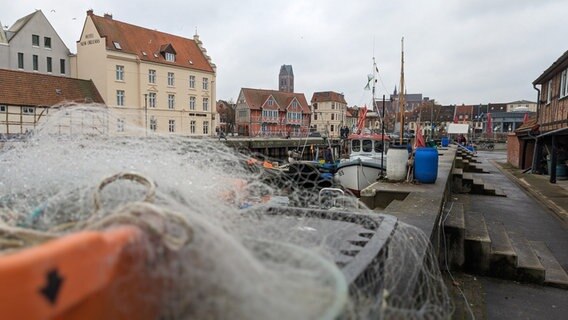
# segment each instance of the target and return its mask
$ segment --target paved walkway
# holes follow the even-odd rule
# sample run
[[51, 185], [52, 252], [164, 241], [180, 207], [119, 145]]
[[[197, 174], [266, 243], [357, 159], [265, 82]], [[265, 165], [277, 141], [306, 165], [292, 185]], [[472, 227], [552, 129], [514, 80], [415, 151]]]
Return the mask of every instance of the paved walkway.
[[[568, 180], [558, 180], [558, 184], [550, 184], [547, 176], [523, 174], [521, 170], [514, 168], [506, 163], [506, 154], [501, 151], [478, 152], [478, 158], [482, 163], [482, 167], [491, 173], [476, 175], [485, 181], [500, 187], [508, 197], [495, 197], [479, 195], [466, 195], [471, 210], [484, 213], [486, 220], [502, 222], [507, 230], [522, 234], [526, 239], [545, 242], [555, 257], [565, 270], [568, 270]], [[457, 273], [470, 303], [478, 305], [474, 310], [477, 319], [565, 319], [568, 312], [568, 290], [485, 277]], [[470, 318], [467, 314], [454, 314], [454, 319]], [[456, 296], [456, 303], [460, 303], [461, 298]]]

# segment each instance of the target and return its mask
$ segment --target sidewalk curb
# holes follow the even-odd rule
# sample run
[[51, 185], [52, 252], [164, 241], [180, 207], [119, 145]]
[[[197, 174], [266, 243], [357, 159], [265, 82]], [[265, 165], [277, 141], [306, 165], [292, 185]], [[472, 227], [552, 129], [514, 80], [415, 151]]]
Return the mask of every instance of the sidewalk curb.
[[568, 228], [568, 212], [562, 208], [557, 205], [545, 195], [539, 191], [531, 187], [531, 186], [527, 181], [522, 178], [517, 177], [504, 168], [497, 162], [494, 160], [488, 160], [496, 167], [510, 180], [514, 182], [518, 185], [525, 191], [532, 195], [536, 199], [546, 207], [553, 212], [556, 217]]

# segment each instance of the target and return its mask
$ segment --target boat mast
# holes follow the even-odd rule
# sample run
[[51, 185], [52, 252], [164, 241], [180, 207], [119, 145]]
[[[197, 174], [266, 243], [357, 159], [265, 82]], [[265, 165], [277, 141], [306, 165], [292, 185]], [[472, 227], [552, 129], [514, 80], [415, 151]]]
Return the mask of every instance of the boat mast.
[[404, 88], [404, 37], [402, 37], [401, 42], [401, 72], [400, 83], [399, 100], [400, 122], [400, 142], [401, 146], [403, 144], [404, 122], [404, 109], [405, 101]]

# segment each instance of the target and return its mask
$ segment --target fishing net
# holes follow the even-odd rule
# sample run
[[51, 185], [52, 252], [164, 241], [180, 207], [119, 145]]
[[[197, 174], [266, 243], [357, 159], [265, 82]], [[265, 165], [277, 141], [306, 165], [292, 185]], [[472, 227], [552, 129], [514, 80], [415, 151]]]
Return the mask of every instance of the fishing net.
[[[312, 163], [284, 164], [242, 151], [238, 152], [211, 138], [192, 139], [180, 136], [151, 134], [140, 128], [127, 126], [116, 132], [117, 119], [102, 105], [77, 105], [64, 107], [49, 116], [26, 141], [6, 143], [0, 151], [0, 164], [3, 169], [0, 184], [0, 258], [54, 239], [85, 230], [108, 230], [123, 225], [134, 225], [147, 234], [143, 264], [150, 265], [148, 277], [161, 279], [161, 291], [140, 290], [146, 301], [159, 304], [159, 318], [186, 319], [365, 319], [410, 318], [421, 319], [450, 318], [452, 308], [427, 238], [415, 228], [369, 211]], [[115, 306], [128, 314], [129, 306], [122, 306], [118, 295]]]

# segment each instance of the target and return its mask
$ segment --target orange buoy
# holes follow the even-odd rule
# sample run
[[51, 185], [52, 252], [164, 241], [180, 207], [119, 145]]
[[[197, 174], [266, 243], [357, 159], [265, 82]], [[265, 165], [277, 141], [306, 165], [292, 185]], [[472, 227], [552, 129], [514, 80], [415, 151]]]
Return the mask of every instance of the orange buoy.
[[147, 260], [146, 235], [137, 227], [118, 227], [107, 231], [84, 231], [59, 238], [36, 246], [0, 256], [0, 314], [3, 319], [156, 319], [159, 315], [160, 293], [163, 282], [151, 275], [150, 265]]

